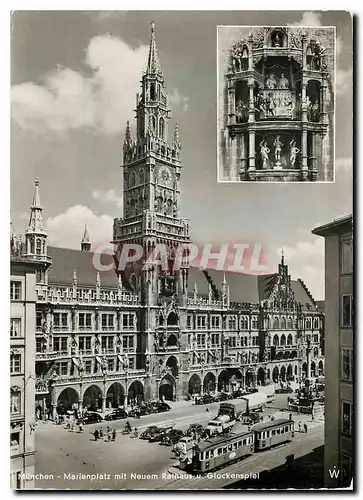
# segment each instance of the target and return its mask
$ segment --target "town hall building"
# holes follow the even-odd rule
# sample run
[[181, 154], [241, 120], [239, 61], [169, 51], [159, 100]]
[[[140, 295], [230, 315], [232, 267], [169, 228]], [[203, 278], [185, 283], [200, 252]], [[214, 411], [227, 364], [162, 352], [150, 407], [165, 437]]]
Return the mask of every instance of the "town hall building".
[[[316, 377], [324, 373], [323, 340], [324, 318], [303, 280], [292, 280], [283, 255], [276, 273], [260, 276], [191, 267], [185, 257], [177, 270], [173, 264], [178, 246], [190, 242], [188, 220], [181, 217], [180, 196], [180, 181], [183, 170], [178, 126], [169, 134], [170, 115], [164, 78], [157, 54], [153, 24], [148, 59], [137, 100], [136, 115], [136, 137], [131, 137], [131, 127], [127, 124], [123, 148], [124, 205], [122, 218], [115, 219], [113, 233], [114, 255], [102, 255], [102, 262], [109, 270], [102, 271], [95, 269], [91, 238], [87, 226], [78, 250], [48, 247], [39, 192], [39, 181], [35, 182], [30, 218], [21, 251], [29, 257], [34, 257], [39, 265], [36, 275], [36, 317], [35, 392], [37, 416], [55, 415], [58, 408], [78, 407], [102, 410], [151, 399], [181, 400], [204, 392], [229, 391], [276, 382]], [[118, 265], [122, 249], [125, 244], [139, 244], [143, 250], [143, 259], [120, 270]], [[157, 244], [164, 244], [168, 250], [168, 270], [150, 259]]]

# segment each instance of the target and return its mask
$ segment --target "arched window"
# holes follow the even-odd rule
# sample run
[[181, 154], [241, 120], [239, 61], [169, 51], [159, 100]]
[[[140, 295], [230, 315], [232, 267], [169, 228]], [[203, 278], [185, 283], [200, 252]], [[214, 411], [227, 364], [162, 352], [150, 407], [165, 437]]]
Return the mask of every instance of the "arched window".
[[159, 135], [161, 139], [164, 139], [165, 131], [165, 122], [163, 118], [160, 118], [159, 123]]
[[316, 317], [314, 319], [314, 329], [319, 329], [319, 319], [320, 318]]
[[40, 238], [39, 237], [36, 241], [36, 253], [37, 255], [41, 255], [42, 249], [42, 242]]
[[251, 319], [251, 329], [256, 329], [254, 330], [258, 329], [258, 318], [255, 316], [254, 315]]
[[275, 315], [273, 322], [273, 328], [275, 329], [279, 329], [279, 318], [276, 316]]
[[290, 334], [288, 334], [287, 339], [287, 345], [292, 345], [292, 335]]
[[293, 321], [291, 317], [288, 317], [287, 319], [287, 323], [286, 325], [287, 329], [292, 329], [293, 327]]
[[279, 338], [277, 334], [275, 334], [273, 338], [273, 344], [274, 346], [278, 346], [279, 344]]
[[241, 321], [241, 329], [244, 330], [248, 330], [248, 318], [244, 316], [242, 316]]
[[281, 346], [285, 346], [286, 344], [286, 338], [284, 334], [281, 336], [281, 338], [280, 342]]
[[312, 329], [312, 321], [311, 317], [307, 317], [309, 318], [306, 318], [305, 325], [305, 329], [310, 330]]
[[140, 184], [144, 184], [145, 180], [145, 174], [143, 169], [140, 169], [139, 174], [139, 182]]
[[167, 321], [167, 325], [177, 325], [178, 323], [178, 317], [176, 313], [175, 312], [171, 312], [168, 316]]
[[33, 254], [35, 253], [35, 244], [33, 236], [30, 240], [30, 253]]
[[281, 320], [281, 324], [280, 328], [282, 329], [286, 329], [286, 321], [285, 317], [282, 317]]
[[130, 177], [130, 181], [129, 186], [131, 187], [135, 186], [136, 182], [136, 177], [135, 172], [132, 172]]
[[153, 101], [155, 100], [155, 85], [156, 84], [152, 83], [150, 85], [150, 100]]

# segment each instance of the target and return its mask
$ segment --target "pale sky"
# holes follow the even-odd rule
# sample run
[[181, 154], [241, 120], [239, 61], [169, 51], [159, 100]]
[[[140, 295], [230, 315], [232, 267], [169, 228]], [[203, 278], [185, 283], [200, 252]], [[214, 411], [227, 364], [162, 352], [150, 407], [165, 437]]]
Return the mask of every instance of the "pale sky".
[[[158, 53], [166, 81], [172, 115], [171, 126], [178, 120], [181, 138], [183, 159], [181, 214], [191, 219], [191, 238], [198, 243], [258, 242], [267, 245], [271, 265], [277, 264], [282, 247], [293, 278], [303, 278], [316, 300], [324, 298], [324, 239], [311, 235], [312, 228], [352, 211], [352, 45], [350, 14], [336, 11], [319, 13], [293, 11], [227, 12], [67, 11], [21, 12], [13, 13], [11, 47], [11, 204], [13, 225], [17, 233], [22, 233], [27, 223], [34, 179], [39, 176], [41, 196], [50, 244], [78, 249], [86, 222], [93, 244], [111, 240], [113, 217], [122, 217], [121, 151], [126, 120], [134, 118], [135, 100], [142, 71], [146, 64], [151, 20], [155, 21]], [[276, 25], [291, 24], [337, 26], [336, 161], [336, 184], [217, 184], [216, 179], [217, 131], [216, 118], [217, 77], [216, 72], [216, 25]]]

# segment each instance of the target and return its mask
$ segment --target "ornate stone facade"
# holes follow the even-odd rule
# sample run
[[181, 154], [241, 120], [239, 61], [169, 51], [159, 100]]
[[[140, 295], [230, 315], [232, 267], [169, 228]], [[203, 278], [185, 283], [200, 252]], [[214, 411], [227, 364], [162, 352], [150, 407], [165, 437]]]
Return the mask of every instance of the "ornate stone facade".
[[[148, 66], [142, 78], [142, 92], [138, 97], [136, 135], [134, 140], [127, 124], [123, 153], [124, 189], [124, 216], [114, 221], [113, 238], [117, 270], [125, 244], [138, 243], [144, 250], [143, 258], [116, 273], [112, 256], [106, 271], [95, 271], [88, 232], [81, 242], [82, 251], [48, 248], [53, 263], [44, 277], [37, 281], [36, 372], [36, 395], [39, 412], [55, 414], [57, 409], [75, 406], [106, 410], [110, 407], [151, 399], [182, 399], [203, 391], [230, 390], [281, 380], [292, 380], [324, 372], [322, 346], [323, 318], [304, 283], [291, 280], [283, 257], [277, 273], [267, 276], [234, 275], [213, 270], [201, 270], [189, 267], [187, 260], [182, 258], [177, 271], [174, 265], [178, 245], [189, 242], [189, 221], [180, 217], [180, 178], [182, 170], [179, 130], [176, 126], [172, 141], [168, 142], [167, 127], [170, 114], [168, 110], [163, 76], [156, 52], [154, 28], [152, 28]], [[163, 268], [151, 258], [156, 245], [161, 243], [167, 248], [167, 268]]]

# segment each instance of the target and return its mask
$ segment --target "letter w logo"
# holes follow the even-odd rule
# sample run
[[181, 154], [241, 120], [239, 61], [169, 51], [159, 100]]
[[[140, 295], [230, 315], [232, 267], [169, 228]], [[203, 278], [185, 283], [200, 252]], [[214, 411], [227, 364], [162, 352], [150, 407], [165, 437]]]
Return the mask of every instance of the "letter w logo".
[[329, 473], [331, 478], [335, 478], [337, 479], [340, 473], [340, 470], [337, 470], [336, 467], [335, 465], [333, 470], [329, 469]]

